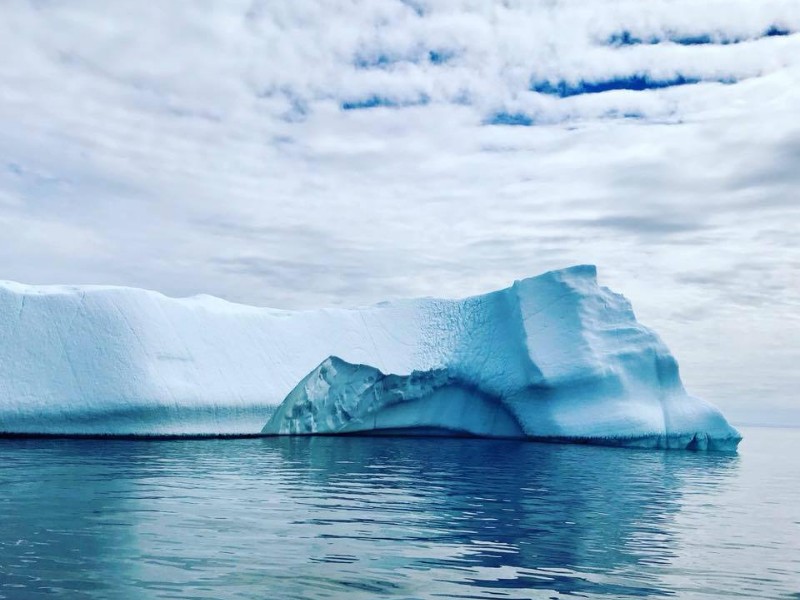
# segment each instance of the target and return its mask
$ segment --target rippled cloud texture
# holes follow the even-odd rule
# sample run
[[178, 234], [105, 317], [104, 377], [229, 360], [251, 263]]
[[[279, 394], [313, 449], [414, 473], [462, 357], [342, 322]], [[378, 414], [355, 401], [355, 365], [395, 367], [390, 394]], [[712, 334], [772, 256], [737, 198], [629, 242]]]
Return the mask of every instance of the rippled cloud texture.
[[363, 304], [398, 296], [430, 295], [461, 296], [501, 287], [515, 279], [579, 262], [597, 263], [603, 282], [631, 297], [641, 320], [657, 328], [678, 356], [689, 390], [719, 404], [736, 422], [800, 424], [800, 30], [800, 4], [795, 1], [518, 2], [398, 1], [173, 2], [8, 0], [0, 24], [0, 277], [34, 283], [112, 283], [157, 289], [173, 296], [207, 292], [236, 301], [290, 308]]

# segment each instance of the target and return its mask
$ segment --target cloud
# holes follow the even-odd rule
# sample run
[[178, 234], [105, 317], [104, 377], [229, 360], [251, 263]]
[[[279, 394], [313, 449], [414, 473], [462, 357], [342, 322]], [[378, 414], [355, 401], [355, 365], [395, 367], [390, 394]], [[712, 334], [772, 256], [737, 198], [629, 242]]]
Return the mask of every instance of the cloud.
[[800, 414], [788, 395], [800, 385], [792, 365], [800, 359], [798, 319], [798, 178], [800, 159], [800, 12], [795, 1], [647, 2], [480, 4], [469, 2], [289, 2], [161, 3], [80, 1], [67, 4], [17, 1], [6, 7], [0, 29], [0, 52], [15, 59], [0, 62], [0, 276], [29, 282], [92, 282], [141, 286], [176, 295], [211, 293], [233, 300], [291, 308], [363, 304], [402, 295], [461, 296], [503, 286], [512, 280], [573, 263], [597, 262], [603, 282], [630, 295], [639, 315], [662, 333], [681, 359], [688, 386], [716, 400], [738, 420], [753, 417], [747, 396], [770, 393], [770, 402]]
[[644, 236], [664, 236], [682, 233], [699, 231], [706, 228], [696, 220], [679, 220], [669, 215], [646, 216], [642, 215], [618, 215], [601, 217], [593, 219], [578, 219], [565, 222], [567, 226], [600, 228], [623, 233], [631, 233]]
[[773, 150], [749, 165], [747, 169], [743, 170], [731, 179], [730, 187], [734, 190], [744, 190], [763, 191], [768, 193], [769, 197], [761, 197], [756, 201], [756, 205], [763, 208], [767, 206], [792, 207], [800, 206], [796, 196], [790, 193], [790, 188], [796, 189], [800, 182], [800, 138], [789, 138], [779, 142]]

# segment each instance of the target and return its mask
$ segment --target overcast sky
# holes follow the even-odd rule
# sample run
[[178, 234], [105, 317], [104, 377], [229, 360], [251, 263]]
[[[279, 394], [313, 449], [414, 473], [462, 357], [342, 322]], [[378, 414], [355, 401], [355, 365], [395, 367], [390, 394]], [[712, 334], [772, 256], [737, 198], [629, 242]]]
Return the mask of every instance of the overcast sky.
[[149, 288], [180, 296], [206, 292], [239, 302], [288, 308], [366, 304], [389, 298], [428, 295], [458, 297], [504, 287], [517, 279], [577, 263], [597, 263], [603, 283], [631, 298], [640, 320], [656, 329], [675, 352], [689, 390], [718, 404], [735, 423], [800, 424], [800, 32], [798, 0], [497, 2], [445, 0], [145, 2], [138, 0], [5, 0], [0, 27], [0, 278], [32, 283], [109, 283]]

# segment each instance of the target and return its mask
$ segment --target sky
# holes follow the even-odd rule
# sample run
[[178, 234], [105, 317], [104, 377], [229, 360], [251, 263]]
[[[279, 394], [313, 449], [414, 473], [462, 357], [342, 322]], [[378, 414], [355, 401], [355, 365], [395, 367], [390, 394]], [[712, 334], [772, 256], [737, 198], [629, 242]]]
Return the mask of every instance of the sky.
[[174, 296], [208, 293], [239, 302], [284, 308], [364, 305], [391, 298], [421, 296], [460, 297], [508, 286], [514, 280], [579, 263], [597, 264], [601, 283], [629, 297], [641, 322], [655, 328], [675, 353], [688, 391], [714, 402], [737, 424], [800, 425], [800, 4], [797, 0], [637, 1], [317, 0], [142, 2], [138, 0], [4, 0], [0, 29], [0, 278], [30, 283], [104, 283], [149, 288]]

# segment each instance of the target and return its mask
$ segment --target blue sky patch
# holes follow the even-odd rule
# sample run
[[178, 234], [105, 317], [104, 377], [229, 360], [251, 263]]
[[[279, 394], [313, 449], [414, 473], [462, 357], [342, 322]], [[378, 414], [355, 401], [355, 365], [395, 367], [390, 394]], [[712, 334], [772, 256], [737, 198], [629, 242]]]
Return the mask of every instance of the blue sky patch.
[[492, 125], [519, 126], [531, 126], [534, 122], [533, 118], [526, 114], [521, 112], [510, 113], [504, 111], [495, 113], [485, 120], [483, 124]]
[[414, 101], [398, 101], [377, 95], [373, 95], [362, 99], [345, 101], [340, 104], [341, 109], [346, 111], [368, 109], [380, 107], [400, 108], [405, 107], [426, 105], [430, 99], [426, 96], [420, 96], [420, 98]]
[[361, 69], [380, 68], [386, 68], [400, 61], [401, 60], [385, 54], [379, 54], [375, 56], [365, 56], [361, 55], [356, 57], [353, 62], [354, 66]]
[[398, 63], [409, 63], [418, 64], [427, 62], [434, 65], [443, 65], [453, 59], [457, 55], [454, 51], [438, 48], [440, 49], [419, 49], [405, 56], [398, 56], [383, 52], [371, 55], [367, 53], [363, 54], [358, 54], [353, 60], [353, 65], [358, 69], [387, 69]]
[[450, 51], [444, 50], [429, 50], [428, 55], [429, 61], [433, 64], [439, 65], [444, 64], [451, 60], [455, 55], [455, 53]]
[[618, 47], [622, 46], [651, 45], [662, 43], [672, 43], [682, 45], [703, 45], [716, 44], [723, 45], [734, 44], [769, 37], [779, 37], [791, 35], [793, 31], [777, 25], [772, 25], [760, 34], [753, 37], [743, 37], [729, 36], [724, 33], [684, 35], [672, 32], [662, 36], [655, 35], [647, 37], [641, 37], [627, 30], [614, 33], [605, 40], [607, 45]]
[[548, 80], [540, 81], [534, 81], [531, 85], [530, 90], [539, 93], [563, 98], [587, 94], [593, 94], [620, 90], [643, 91], [653, 89], [661, 89], [685, 85], [700, 83], [702, 79], [680, 75], [667, 79], [656, 79], [646, 75], [637, 74], [628, 76], [620, 77], [597, 81], [589, 81], [581, 80], [574, 83], [563, 80], [552, 82]]

